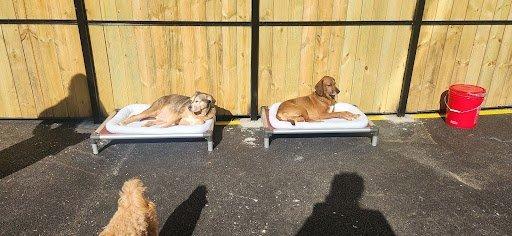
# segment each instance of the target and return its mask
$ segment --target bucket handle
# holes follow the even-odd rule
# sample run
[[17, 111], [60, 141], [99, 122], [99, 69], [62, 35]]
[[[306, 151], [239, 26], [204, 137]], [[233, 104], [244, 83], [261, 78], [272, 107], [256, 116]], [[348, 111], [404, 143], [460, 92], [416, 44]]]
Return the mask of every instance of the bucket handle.
[[452, 112], [459, 113], [465, 113], [474, 111], [478, 109], [480, 109], [481, 105], [481, 104], [477, 106], [478, 107], [469, 110], [463, 111], [457, 110], [449, 107], [448, 103], [447, 102], [447, 96], [444, 96], [444, 102], [446, 106], [446, 108]]

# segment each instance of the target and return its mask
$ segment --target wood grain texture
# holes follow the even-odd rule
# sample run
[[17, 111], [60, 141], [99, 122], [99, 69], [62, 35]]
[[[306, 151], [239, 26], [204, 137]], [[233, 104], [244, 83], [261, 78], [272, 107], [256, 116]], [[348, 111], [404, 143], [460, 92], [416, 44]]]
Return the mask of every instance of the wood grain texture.
[[[259, 102], [261, 106], [268, 105], [288, 99], [313, 93], [315, 83], [325, 75], [333, 76], [338, 82], [339, 87], [342, 91], [338, 97], [339, 101], [352, 103], [358, 106], [365, 112], [395, 112], [398, 103], [405, 62], [410, 31], [410, 26], [351, 26], [349, 27], [323, 27], [328, 30], [318, 27], [288, 27], [288, 32], [301, 32], [302, 37], [296, 37], [294, 33], [284, 34], [285, 39], [280, 39], [281, 36], [271, 38], [280, 40], [286, 44], [275, 43], [267, 38], [260, 38], [260, 59], [265, 63], [260, 63], [260, 82], [259, 95]], [[263, 35], [281, 35], [279, 27], [262, 27]], [[276, 89], [271, 84], [286, 85], [285, 91]], [[280, 75], [282, 68], [290, 68], [285, 71], [286, 75]], [[282, 51], [281, 46], [287, 48], [284, 54], [276, 53]], [[296, 64], [300, 65], [296, 72], [291, 68], [297, 68]], [[301, 42], [301, 47], [292, 46]], [[293, 76], [286, 76], [289, 72]]]
[[512, 0], [426, 0], [426, 8], [431, 7], [437, 9], [444, 9], [448, 8], [452, 11], [468, 10], [468, 14], [435, 15], [424, 15], [424, 20], [510, 20], [512, 16], [510, 16], [507, 14], [496, 16], [492, 14], [485, 14], [485, 12], [497, 12], [506, 9], [510, 8], [510, 5], [512, 5]]
[[[293, 7], [279, 9], [279, 14], [271, 16], [267, 13], [268, 8], [261, 8], [266, 10], [264, 11], [260, 11], [260, 17], [261, 21], [300, 21], [304, 19], [298, 14], [293, 14], [292, 12], [297, 11], [297, 8], [301, 8], [303, 12], [303, 15], [313, 14], [319, 16], [309, 20], [313, 21], [334, 20], [338, 21], [363, 20], [411, 20], [413, 13], [416, 1], [412, 0], [405, 1], [401, 0], [316, 0], [260, 0], [261, 7], [279, 3], [280, 4], [286, 4]], [[405, 12], [399, 15], [387, 14], [386, 10], [380, 10], [379, 6], [386, 6], [389, 5], [399, 9], [403, 9]], [[352, 8], [357, 5], [364, 5], [363, 11], [370, 11], [383, 12], [384, 14], [361, 14], [360, 8]]]
[[[478, 85], [487, 89], [488, 93], [483, 107], [509, 106], [511, 103], [507, 100], [512, 92], [512, 81], [510, 73], [512, 66], [512, 55], [510, 26], [491, 25], [474, 25], [460, 26], [451, 25], [447, 26], [431, 26], [423, 27], [420, 36], [419, 45], [416, 57], [407, 110], [409, 112], [416, 112], [438, 110], [443, 101], [441, 96], [451, 84], [462, 83]], [[509, 0], [486, 0], [444, 1], [440, 0], [437, 5], [430, 1], [432, 10], [425, 16], [432, 19], [492, 19], [496, 20], [509, 19], [512, 15], [512, 8]]]
[[0, 116], [4, 118], [70, 117], [86, 117], [91, 115], [91, 110], [82, 56], [81, 49], [77, 26], [63, 25], [1, 25], [2, 37], [0, 37], [0, 67], [2, 71], [2, 77], [0, 81]]
[[[251, 4], [250, 0], [156, 0], [152, 1], [146, 0], [85, 0], [89, 20], [165, 20], [188, 21], [201, 21], [205, 20], [203, 15], [205, 9], [223, 17], [215, 19], [221, 21], [250, 21], [251, 15]], [[206, 5], [211, 6], [211, 8], [206, 8]], [[97, 6], [101, 4], [103, 8]]]
[[[149, 103], [168, 93], [191, 94], [197, 90], [212, 93], [217, 99], [218, 105], [233, 115], [249, 115], [250, 106], [251, 32], [249, 27], [167, 27], [163, 26], [91, 25], [90, 29], [101, 109], [104, 114], [131, 103]], [[273, 27], [260, 27], [260, 37], [258, 89], [260, 106], [311, 93], [316, 82], [325, 74], [335, 77], [342, 91], [337, 100], [356, 104], [366, 112], [391, 113], [396, 111], [401, 89], [410, 34], [410, 26], [289, 27], [277, 26]], [[0, 83], [0, 117], [9, 118], [63, 117], [78, 117], [91, 116], [91, 111], [77, 26], [70, 25], [0, 25], [0, 70], [4, 71]], [[459, 83], [477, 84], [489, 90], [484, 107], [507, 106], [512, 105], [512, 27], [508, 25], [439, 25], [441, 26], [422, 26], [407, 108], [408, 112], [438, 110], [440, 97], [450, 84]], [[251, 0], [85, 0], [88, 18], [92, 20], [162, 20], [247, 22], [251, 20]], [[410, 0], [260, 0], [260, 21], [411, 20], [417, 1]], [[497, 20], [512, 19], [512, 0], [427, 0], [423, 20]], [[73, 0], [0, 0], [0, 19], [76, 19]]]
[[[91, 37], [93, 50], [100, 52], [93, 55], [96, 65], [100, 102], [104, 112], [109, 113], [115, 109], [134, 103], [150, 103], [162, 96], [174, 93], [178, 94], [191, 95], [196, 91], [210, 93], [216, 97], [218, 106], [225, 109], [235, 115], [249, 115], [250, 95], [250, 28], [244, 27], [158, 27], [136, 26], [91, 26]], [[205, 18], [214, 16], [203, 15]]]
[[76, 19], [74, 4], [73, 0], [53, 0], [49, 1], [37, 0], [0, 0], [0, 19]]

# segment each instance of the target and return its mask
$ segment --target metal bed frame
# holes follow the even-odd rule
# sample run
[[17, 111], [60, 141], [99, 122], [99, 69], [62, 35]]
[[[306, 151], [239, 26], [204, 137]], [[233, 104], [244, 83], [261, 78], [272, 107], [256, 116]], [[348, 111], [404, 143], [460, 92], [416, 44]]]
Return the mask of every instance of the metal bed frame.
[[369, 121], [368, 126], [364, 128], [349, 128], [327, 129], [280, 129], [272, 127], [269, 120], [268, 113], [269, 115], [269, 110], [267, 106], [263, 106], [261, 110], [261, 116], [263, 121], [264, 133], [264, 146], [267, 150], [270, 145], [270, 140], [271, 136], [276, 135], [299, 134], [361, 134], [371, 136], [371, 143], [374, 147], [378, 145], [378, 141], [379, 127], [375, 125], [372, 121]]
[[209, 152], [212, 152], [214, 147], [213, 138], [213, 133], [215, 122], [215, 117], [210, 128], [206, 132], [202, 133], [198, 133], [182, 134], [184, 133], [176, 134], [156, 134], [152, 135], [148, 134], [120, 134], [110, 133], [105, 127], [107, 122], [112, 119], [119, 110], [117, 110], [105, 120], [91, 135], [90, 138], [92, 142], [92, 150], [95, 155], [99, 153], [98, 144], [99, 140], [128, 140], [151, 139], [169, 139], [198, 138], [202, 138], [206, 139], [207, 143], [207, 148]]

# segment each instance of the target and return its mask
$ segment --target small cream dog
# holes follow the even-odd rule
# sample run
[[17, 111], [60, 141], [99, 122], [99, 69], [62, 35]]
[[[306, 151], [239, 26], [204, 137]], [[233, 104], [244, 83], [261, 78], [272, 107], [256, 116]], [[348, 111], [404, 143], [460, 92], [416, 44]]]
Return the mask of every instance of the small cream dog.
[[156, 205], [144, 196], [145, 187], [143, 185], [141, 180], [137, 178], [134, 178], [127, 181], [123, 184], [122, 191], [119, 193], [120, 197], [118, 201], [118, 209], [108, 224], [99, 235], [101, 236], [120, 235], [158, 235], [158, 222], [156, 209]]

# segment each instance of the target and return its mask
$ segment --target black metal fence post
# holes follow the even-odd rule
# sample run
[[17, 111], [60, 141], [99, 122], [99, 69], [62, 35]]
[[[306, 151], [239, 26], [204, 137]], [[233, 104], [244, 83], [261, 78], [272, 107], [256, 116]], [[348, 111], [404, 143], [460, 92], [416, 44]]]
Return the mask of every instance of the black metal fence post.
[[425, 0], [418, 0], [416, 4], [415, 9], [412, 26], [411, 35], [406, 62], [401, 92], [398, 109], [397, 110], [397, 115], [403, 117], [405, 115], [410, 88], [415, 61], [418, 44], [419, 37], [422, 23], [425, 4]]
[[251, 93], [251, 97], [250, 114], [251, 120], [256, 120], [258, 117], [258, 83], [259, 77], [258, 73], [259, 61], [259, 28], [260, 24], [259, 7], [259, 0], [252, 0], [251, 27], [251, 37], [252, 35], [251, 44], [251, 89], [250, 87]]
[[93, 119], [95, 123], [99, 123], [101, 117], [98, 92], [94, 62], [90, 37], [87, 16], [84, 0], [74, 0], [74, 2], [77, 20], [80, 38], [85, 67], [91, 107], [92, 111]]

